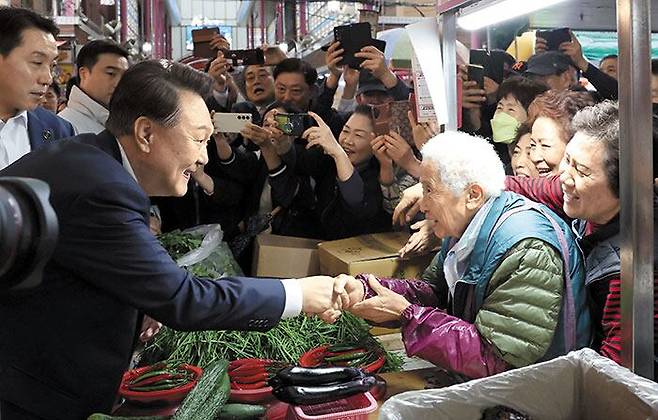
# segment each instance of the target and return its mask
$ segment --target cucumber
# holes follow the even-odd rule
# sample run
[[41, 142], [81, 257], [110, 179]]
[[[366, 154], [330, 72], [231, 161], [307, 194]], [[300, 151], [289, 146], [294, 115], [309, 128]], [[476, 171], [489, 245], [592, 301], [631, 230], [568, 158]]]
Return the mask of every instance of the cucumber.
[[211, 395], [205, 402], [202, 408], [197, 414], [197, 419], [213, 419], [217, 418], [221, 410], [230, 397], [230, 379], [228, 373], [225, 373], [220, 382], [215, 387]]
[[[204, 412], [209, 400], [217, 398], [217, 402], [221, 400], [222, 392], [215, 392], [223, 383], [225, 379], [224, 376], [228, 377], [227, 371], [229, 362], [223, 359], [213, 363], [205, 370], [198, 383], [186, 397], [172, 418], [172, 420], [196, 420], [208, 417], [200, 417], [198, 413]], [[220, 403], [217, 412], [228, 398], [228, 391], [226, 393], [224, 401]], [[215, 395], [220, 393], [220, 396]]]
[[170, 419], [170, 416], [140, 416], [136, 417], [114, 416], [108, 415], [100, 413], [92, 413], [86, 420], [166, 420]]
[[266, 408], [260, 405], [244, 404], [237, 404], [231, 403], [223, 406], [219, 414], [219, 420], [241, 420], [256, 419], [262, 417], [266, 412]]

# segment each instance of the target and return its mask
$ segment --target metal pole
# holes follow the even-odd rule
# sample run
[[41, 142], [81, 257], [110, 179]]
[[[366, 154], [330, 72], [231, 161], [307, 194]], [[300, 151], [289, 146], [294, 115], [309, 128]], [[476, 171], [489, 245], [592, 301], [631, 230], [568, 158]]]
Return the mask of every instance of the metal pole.
[[442, 41], [444, 76], [446, 91], [446, 99], [448, 110], [448, 122], [446, 125], [446, 130], [457, 130], [457, 71], [456, 48], [456, 17], [454, 11], [449, 11], [441, 15], [442, 29]]
[[650, 32], [650, 0], [617, 0], [617, 17], [619, 53], [620, 153], [621, 249], [621, 280], [622, 284], [621, 299], [622, 321], [622, 364], [638, 374], [652, 380], [654, 351], [653, 346], [654, 283], [653, 266], [653, 187], [652, 164], [652, 134], [650, 84]]

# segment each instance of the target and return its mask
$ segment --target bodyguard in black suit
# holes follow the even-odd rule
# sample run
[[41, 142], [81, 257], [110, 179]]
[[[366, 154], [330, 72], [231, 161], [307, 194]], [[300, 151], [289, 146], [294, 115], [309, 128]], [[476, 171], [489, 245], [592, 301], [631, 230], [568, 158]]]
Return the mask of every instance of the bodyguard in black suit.
[[71, 124], [42, 108], [38, 107], [43, 96], [53, 81], [51, 68], [58, 55], [55, 37], [59, 30], [53, 22], [27, 9], [0, 7], [0, 170], [24, 154], [57, 139], [73, 136], [74, 132]]
[[210, 85], [208, 77], [186, 66], [162, 60], [142, 62], [126, 72], [112, 98], [106, 131], [98, 135], [87, 134], [50, 144], [24, 157], [1, 172], [0, 176], [28, 176], [46, 181], [51, 189], [51, 202], [59, 219], [60, 235], [54, 254], [44, 271], [43, 283], [35, 289], [0, 298], [0, 419], [7, 420], [22, 418], [81, 419], [93, 412], [110, 412], [123, 371], [127, 368], [143, 313], [179, 330], [223, 329], [264, 330], [271, 328], [282, 318], [300, 313], [320, 313], [328, 321], [336, 318], [342, 305], [350, 303], [341, 283], [325, 276], [285, 281], [226, 278], [219, 281], [197, 278], [177, 266], [149, 231], [148, 218], [149, 196], [181, 195], [185, 193], [190, 175], [207, 162], [206, 145], [213, 128], [203, 97]]

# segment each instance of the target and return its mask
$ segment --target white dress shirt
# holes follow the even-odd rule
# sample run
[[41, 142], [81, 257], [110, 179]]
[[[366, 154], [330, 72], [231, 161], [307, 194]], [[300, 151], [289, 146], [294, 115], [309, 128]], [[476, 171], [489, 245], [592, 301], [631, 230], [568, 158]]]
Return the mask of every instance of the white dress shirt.
[[0, 119], [0, 170], [5, 168], [23, 156], [31, 151], [31, 148], [28, 131], [28, 120], [27, 111], [23, 111], [14, 117], [10, 118], [6, 123]]
[[[284, 288], [285, 294], [285, 303], [283, 312], [281, 316], [282, 319], [294, 317], [301, 313], [303, 306], [303, 292], [300, 283], [295, 279], [283, 279], [285, 280], [280, 280]], [[137, 181], [134, 171], [120, 142], [117, 140], [121, 155], [122, 163], [125, 170]]]

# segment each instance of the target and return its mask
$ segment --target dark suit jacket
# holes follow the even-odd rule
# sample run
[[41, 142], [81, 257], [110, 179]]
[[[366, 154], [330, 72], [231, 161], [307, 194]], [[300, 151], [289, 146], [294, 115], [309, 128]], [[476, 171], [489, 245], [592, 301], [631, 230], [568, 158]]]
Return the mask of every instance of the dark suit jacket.
[[53, 140], [56, 140], [71, 137], [75, 135], [72, 125], [67, 121], [47, 110], [37, 106], [35, 110], [27, 112], [28, 116], [28, 134], [31, 146], [31, 150], [36, 150]]
[[51, 201], [59, 220], [60, 234], [54, 255], [45, 268], [42, 285], [24, 293], [0, 298], [0, 398], [39, 416], [50, 419], [85, 419], [92, 411], [110, 412], [123, 371], [127, 368], [143, 312], [177, 330], [230, 329], [268, 330], [278, 322], [285, 306], [285, 291], [280, 281], [227, 278], [218, 281], [196, 278], [176, 265], [149, 230], [148, 223], [149, 198], [122, 166], [117, 141], [107, 131], [98, 135], [84, 134], [69, 140], [58, 141], [27, 155], [0, 172], [0, 176], [28, 176], [46, 181], [51, 187]]

